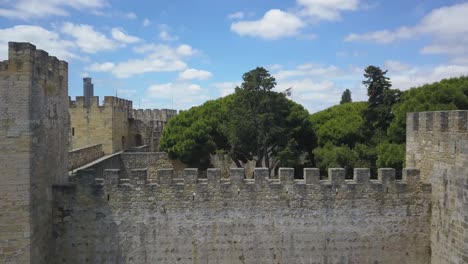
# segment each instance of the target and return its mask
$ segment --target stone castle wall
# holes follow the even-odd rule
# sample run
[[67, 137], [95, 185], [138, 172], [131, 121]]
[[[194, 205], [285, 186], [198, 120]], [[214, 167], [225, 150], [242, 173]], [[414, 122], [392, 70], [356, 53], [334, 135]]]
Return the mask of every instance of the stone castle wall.
[[129, 119], [132, 115], [132, 102], [130, 101], [110, 96], [104, 97], [104, 105], [99, 105], [99, 96], [94, 96], [90, 98], [90, 105], [86, 106], [85, 98], [81, 96], [77, 96], [75, 101], [69, 101], [69, 110], [72, 126], [71, 144], [73, 149], [88, 147], [93, 145], [102, 144], [104, 153], [107, 155], [123, 150], [130, 146], [132, 137], [129, 133]]
[[8, 60], [0, 63], [0, 263], [50, 263], [53, 248], [52, 221], [52, 185], [67, 183], [69, 121], [67, 100], [68, 94], [68, 64], [56, 58], [28, 43], [9, 43]]
[[421, 176], [424, 181], [432, 185], [431, 245], [432, 263], [446, 263], [455, 264], [468, 263], [468, 111], [450, 111], [411, 113], [407, 115], [407, 138], [406, 165], [421, 169]]
[[159, 144], [162, 134], [162, 132], [168, 121], [173, 117], [177, 115], [177, 110], [165, 109], [134, 109], [133, 114], [134, 120], [138, 122], [135, 123], [135, 127], [141, 127], [138, 133], [142, 135], [144, 141], [143, 144], [148, 145], [150, 151], [155, 152], [159, 152]]
[[105, 96], [103, 105], [99, 105], [99, 96], [90, 97], [88, 105], [84, 96], [77, 96], [75, 101], [70, 100], [69, 105], [69, 109], [72, 127], [70, 138], [72, 150], [91, 146], [102, 143], [104, 152], [107, 155], [136, 146], [141, 145], [148, 145], [150, 151], [157, 151], [159, 148], [159, 142], [161, 135], [163, 129], [168, 120], [177, 114], [176, 110], [163, 109], [161, 110], [155, 109], [137, 110], [132, 108], [132, 101], [110, 96]]
[[176, 177], [172, 169], [158, 170], [155, 176], [151, 175], [139, 158], [132, 158], [132, 162], [119, 169], [110, 169], [98, 174], [90, 170], [83, 171], [77, 176], [75, 189], [56, 189], [56, 251], [64, 263], [134, 263], [430, 263], [429, 235], [430, 223], [430, 186], [422, 183], [417, 170], [405, 170], [403, 181], [395, 180], [395, 171], [391, 169], [380, 169], [379, 180], [370, 180], [370, 171], [366, 169], [355, 169], [354, 180], [346, 181], [343, 169], [331, 169], [329, 181], [320, 180], [318, 169], [305, 169], [305, 180], [294, 180], [294, 170], [281, 168], [278, 180], [268, 179], [268, 169], [255, 169], [255, 179], [244, 179], [244, 169], [232, 169], [228, 178], [223, 178], [219, 169], [208, 169], [207, 179], [198, 179], [196, 169], [186, 169], [181, 178]]
[[104, 155], [104, 153], [102, 150], [102, 144], [98, 144], [98, 145], [91, 146], [74, 150], [69, 152], [69, 161], [68, 170], [72, 170], [96, 160]]

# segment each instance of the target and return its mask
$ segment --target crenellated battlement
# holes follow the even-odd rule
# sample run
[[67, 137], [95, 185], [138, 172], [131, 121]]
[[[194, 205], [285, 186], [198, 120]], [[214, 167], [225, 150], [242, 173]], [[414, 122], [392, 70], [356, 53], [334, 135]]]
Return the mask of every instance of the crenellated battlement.
[[81, 171], [77, 177], [77, 183], [103, 190], [108, 195], [120, 193], [130, 195], [131, 191], [137, 192], [139, 196], [149, 196], [164, 192], [173, 198], [183, 195], [190, 196], [212, 197], [220, 195], [227, 195], [231, 198], [241, 193], [258, 197], [255, 199], [265, 199], [287, 195], [294, 199], [311, 199], [338, 196], [342, 198], [358, 199], [371, 196], [375, 197], [380, 196], [390, 198], [402, 198], [420, 193], [430, 193], [431, 189], [429, 184], [423, 184], [419, 177], [419, 171], [415, 169], [403, 169], [403, 179], [397, 181], [395, 169], [383, 168], [378, 170], [378, 180], [370, 180], [370, 170], [362, 168], [355, 169], [353, 179], [345, 180], [345, 170], [341, 168], [335, 168], [329, 169], [329, 179], [321, 180], [318, 168], [304, 168], [304, 179], [294, 179], [294, 168], [279, 168], [279, 179], [270, 179], [268, 168], [255, 168], [253, 179], [246, 179], [244, 168], [231, 168], [228, 177], [223, 177], [220, 169], [208, 169], [206, 178], [199, 178], [197, 169], [185, 169], [181, 177], [177, 177], [173, 169], [157, 169], [156, 178], [150, 178], [147, 168], [141, 168], [123, 172], [119, 169], [105, 169], [101, 177], [95, 178], [93, 170]]
[[19, 42], [9, 42], [8, 59], [0, 62], [0, 73], [7, 75], [30, 75], [38, 84], [32, 88], [39, 87], [45, 90], [46, 95], [48, 95], [65, 92], [68, 93], [68, 62], [57, 59], [55, 56], [50, 56], [47, 52], [36, 48], [36, 46], [29, 43]]
[[[91, 96], [90, 99], [90, 103], [89, 107], [92, 108], [104, 109], [105, 108], [113, 109], [115, 110], [128, 112], [130, 115], [132, 112], [132, 101], [116, 97], [110, 96], [105, 96], [103, 104], [101, 105], [99, 100], [99, 96]], [[84, 96], [76, 96], [75, 100], [71, 100], [69, 97], [69, 107], [72, 108], [82, 107], [85, 108], [87, 107], [86, 102]]]
[[417, 132], [421, 133], [428, 132], [452, 132], [468, 133], [468, 111], [464, 110], [456, 110], [454, 111], [440, 111], [408, 113], [407, 116], [407, 132]]
[[141, 120], [147, 123], [151, 121], [162, 121], [166, 122], [171, 118], [177, 115], [177, 110], [169, 109], [133, 109], [133, 117], [136, 119]]

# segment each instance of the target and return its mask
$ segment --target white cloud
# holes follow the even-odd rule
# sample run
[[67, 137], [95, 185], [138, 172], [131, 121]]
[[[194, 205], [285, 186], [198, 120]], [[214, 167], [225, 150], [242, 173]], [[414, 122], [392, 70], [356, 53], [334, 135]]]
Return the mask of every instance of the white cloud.
[[234, 12], [236, 13], [229, 14], [227, 17], [232, 20], [243, 19], [245, 16], [244, 12]]
[[393, 42], [397, 40], [405, 39], [409, 39], [413, 37], [413, 30], [409, 28], [403, 27], [394, 31], [384, 30], [371, 32], [363, 34], [358, 34], [352, 33], [345, 37], [345, 41], [349, 42], [358, 41], [371, 42], [375, 42], [385, 44]]
[[77, 56], [73, 51], [76, 46], [72, 41], [62, 39], [58, 33], [50, 31], [39, 26], [25, 25], [18, 25], [10, 28], [0, 29], [0, 58], [7, 58], [8, 48], [8, 41], [19, 42], [29, 42], [34, 44], [38, 49], [42, 49], [48, 52], [50, 55], [58, 57], [59, 59], [66, 60], [72, 58], [76, 58]]
[[241, 82], [239, 81], [235, 82], [230, 82], [214, 83], [212, 86], [219, 90], [219, 96], [223, 97], [233, 93], [235, 92], [235, 88], [241, 85]]
[[147, 18], [145, 18], [142, 23], [142, 25], [146, 27], [147, 26], [151, 25], [151, 21]]
[[120, 28], [114, 28], [111, 30], [112, 36], [113, 38], [118, 41], [123, 43], [128, 44], [139, 42], [141, 41], [141, 39], [135, 36], [129, 35]]
[[145, 57], [138, 59], [132, 59], [127, 61], [116, 63], [111, 62], [95, 63], [87, 67], [87, 71], [102, 72], [108, 72], [119, 78], [127, 78], [136, 75], [152, 72], [163, 72], [182, 71], [186, 69], [187, 65], [183, 60], [183, 59], [192, 55], [196, 52], [194, 50], [191, 46], [184, 44], [176, 47], [172, 47], [165, 45], [146, 44], [134, 48], [134, 52], [145, 54]]
[[[317, 38], [316, 34], [299, 35], [300, 31], [308, 24], [314, 23], [320, 21], [335, 21], [341, 19], [341, 13], [345, 11], [356, 11], [359, 7], [359, 0], [296, 0], [296, 7], [289, 9], [293, 11], [286, 12], [279, 9], [272, 9], [266, 12], [262, 18], [258, 20], [248, 21], [237, 21], [231, 24], [231, 31], [243, 36], [251, 36], [271, 40], [298, 35], [304, 39], [313, 40]], [[237, 12], [228, 15], [228, 19], [239, 20], [246, 18], [244, 12]]]
[[241, 21], [231, 24], [231, 31], [232, 31], [242, 36], [248, 36], [259, 37], [265, 39], [271, 40], [296, 35], [299, 33], [300, 29], [304, 27], [305, 23], [297, 16], [293, 14], [282, 11], [278, 9], [272, 9], [265, 13], [265, 14], [260, 20], [250, 21]]
[[92, 26], [88, 25], [80, 24], [73, 24], [68, 22], [63, 24], [61, 31], [63, 33], [72, 36], [75, 40], [76, 45], [83, 51], [87, 53], [95, 53], [100, 51], [113, 50], [118, 47], [117, 43], [112, 40], [108, 38], [103, 34], [94, 30]]
[[[159, 108], [162, 105], [166, 105], [167, 108], [187, 109], [193, 106], [199, 105], [203, 103], [207, 100], [212, 99], [207, 94], [207, 90], [199, 85], [187, 83], [166, 83], [162, 84], [155, 84], [150, 86], [146, 91], [146, 97], [152, 101], [152, 103], [159, 104]], [[148, 103], [151, 101], [147, 100], [149, 101], [144, 101], [144, 103]]]
[[191, 69], [186, 69], [186, 70], [180, 73], [179, 75], [179, 79], [184, 80], [192, 80], [196, 79], [201, 80], [206, 80], [212, 77], [213, 75], [211, 72], [203, 70]]
[[95, 63], [91, 65], [86, 69], [93, 72], [107, 72], [111, 71], [115, 68], [115, 64], [110, 62], [106, 62], [101, 64]]
[[297, 65], [295, 69], [278, 71], [275, 74], [276, 79], [280, 80], [285, 79], [292, 77], [316, 76], [325, 77], [333, 77], [339, 75], [339, 69], [333, 65], [329, 66], [325, 66], [317, 64], [308, 63], [308, 64]]
[[463, 75], [467, 75], [468, 71], [468, 65], [442, 64], [434, 67], [426, 66], [409, 66], [405, 69], [393, 72], [389, 71], [387, 75], [391, 78], [392, 86], [397, 89], [406, 90], [412, 87], [415, 87], [439, 81], [446, 78], [459, 77]]
[[169, 33], [170, 29], [166, 24], [163, 24], [159, 25], [160, 32], [159, 35], [160, 39], [166, 41], [173, 41], [178, 39], [178, 37], [177, 36], [173, 36]]
[[150, 52], [160, 54], [164, 57], [167, 58], [177, 58], [182, 56], [184, 57], [188, 57], [193, 55], [197, 53], [197, 51], [191, 47], [192, 46], [186, 44], [182, 44], [174, 48], [167, 45], [157, 44], [145, 44], [134, 48], [134, 51], [138, 53], [146, 53]]
[[411, 68], [411, 66], [402, 62], [395, 60], [388, 60], [384, 62], [384, 68], [390, 72], [398, 72], [405, 71]]
[[318, 20], [326, 20], [330, 21], [339, 20], [341, 17], [340, 12], [345, 11], [352, 11], [357, 10], [359, 4], [359, 0], [297, 0], [297, 4], [303, 8], [300, 12], [301, 15], [311, 17]]
[[438, 8], [433, 10], [428, 14], [422, 18], [420, 22], [414, 26], [410, 27], [401, 27], [394, 30], [385, 30], [370, 32], [362, 34], [357, 34], [353, 33], [346, 36], [345, 41], [366, 41], [386, 44], [401, 40], [412, 39], [421, 36], [427, 36], [431, 37], [432, 43], [422, 48], [421, 51], [424, 54], [447, 54], [453, 56], [468, 53], [468, 28], [466, 25], [466, 14], [468, 14], [468, 3], [464, 3]]
[[102, 8], [107, 5], [105, 0], [56, 0], [50, 1], [42, 0], [20, 0], [16, 1], [7, 1], [3, 3], [8, 4], [8, 8], [0, 8], [0, 16], [19, 19], [39, 18], [49, 16], [68, 16], [69, 14], [68, 9], [82, 10], [84, 11], [97, 10]]

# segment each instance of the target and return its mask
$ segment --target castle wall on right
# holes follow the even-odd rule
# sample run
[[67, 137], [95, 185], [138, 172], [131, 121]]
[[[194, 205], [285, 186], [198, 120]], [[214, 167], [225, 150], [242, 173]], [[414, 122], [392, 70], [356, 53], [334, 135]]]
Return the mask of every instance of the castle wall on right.
[[406, 166], [420, 169], [422, 180], [432, 185], [432, 193], [431, 202], [432, 206], [431, 229], [431, 263], [468, 263], [468, 110], [450, 111], [409, 113], [407, 117]]

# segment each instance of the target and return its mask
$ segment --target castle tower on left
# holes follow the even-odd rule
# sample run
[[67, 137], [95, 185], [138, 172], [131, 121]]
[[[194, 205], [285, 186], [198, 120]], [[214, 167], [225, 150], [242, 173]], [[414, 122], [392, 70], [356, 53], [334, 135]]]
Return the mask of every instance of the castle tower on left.
[[69, 124], [68, 103], [68, 63], [53, 57], [29, 43], [19, 43], [9, 42], [8, 60], [0, 62], [0, 224], [0, 263], [50, 263], [53, 240], [52, 229], [52, 186], [56, 184], [67, 184], [67, 177]]

